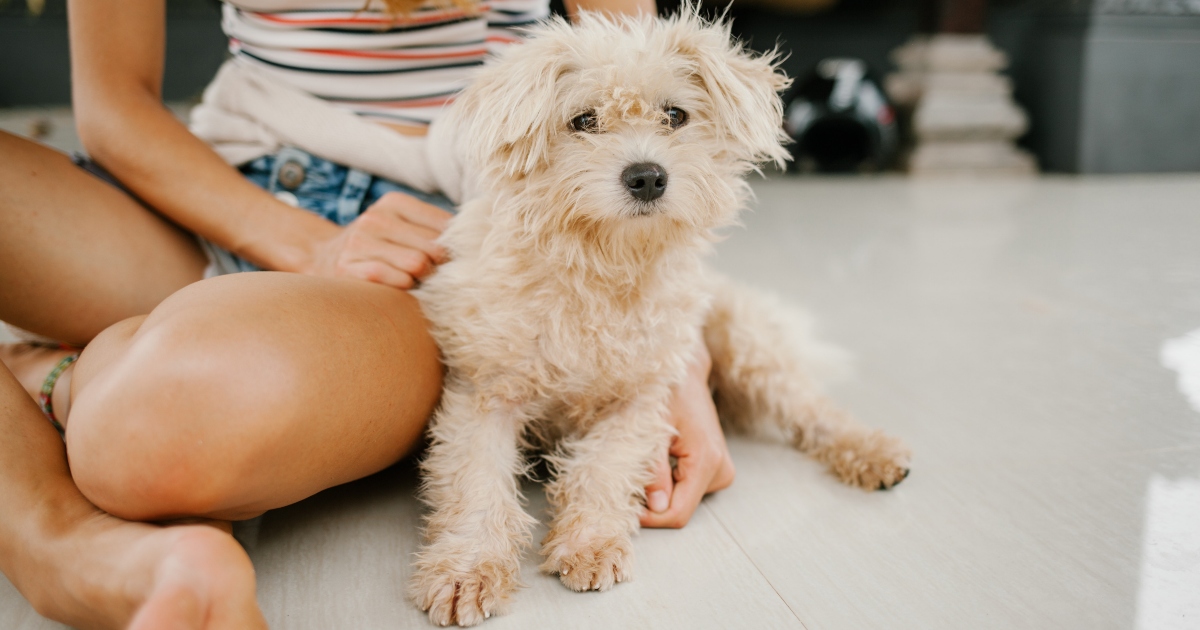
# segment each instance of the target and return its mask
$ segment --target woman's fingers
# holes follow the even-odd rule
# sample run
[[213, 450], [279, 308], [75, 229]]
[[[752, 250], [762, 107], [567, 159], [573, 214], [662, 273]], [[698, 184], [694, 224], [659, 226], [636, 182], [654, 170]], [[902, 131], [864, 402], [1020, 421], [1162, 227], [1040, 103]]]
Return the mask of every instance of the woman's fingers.
[[436, 241], [452, 215], [442, 209], [401, 193], [387, 193], [352, 222], [337, 232], [336, 236], [319, 246], [305, 272], [314, 275], [331, 277], [346, 276], [359, 278], [403, 289], [410, 289], [448, 258], [447, 250]]
[[407, 221], [414, 224], [433, 230], [439, 234], [444, 231], [453, 215], [443, 209], [410, 196], [397, 192], [392, 192], [384, 195], [368, 209], [379, 207], [391, 210]]
[[674, 480], [675, 482], [668, 509], [663, 513], [646, 512], [641, 516], [642, 527], [672, 528], [682, 528], [690, 519], [706, 493], [711, 480], [703, 473], [712, 466], [693, 457], [679, 459], [675, 471]]
[[407, 221], [397, 209], [398, 200], [393, 198], [387, 203], [376, 203], [347, 227], [342, 250], [337, 265], [340, 273], [350, 275], [407, 289], [432, 272], [438, 264], [446, 260], [448, 252], [435, 240], [440, 232]]
[[440, 232], [408, 221], [399, 214], [377, 212], [363, 215], [359, 220], [366, 220], [364, 227], [377, 237], [392, 244], [407, 248], [419, 250], [427, 255], [436, 264], [440, 264], [448, 259], [447, 250], [435, 240], [440, 236]]
[[368, 261], [351, 262], [342, 267], [342, 275], [353, 277], [404, 290], [413, 289], [418, 281], [410, 274], [393, 266], [377, 261]]
[[382, 263], [404, 272], [415, 278], [422, 278], [432, 272], [436, 264], [430, 255], [420, 249], [396, 244], [386, 235], [388, 219], [363, 215], [358, 221], [366, 220], [365, 224], [348, 226], [343, 247], [338, 260], [338, 270], [343, 273], [359, 263], [368, 262]]
[[643, 526], [653, 526], [647, 524], [647, 516], [652, 513], [664, 513], [669, 509], [671, 501], [671, 495], [674, 489], [673, 473], [668, 454], [664, 451], [656, 464], [654, 480], [645, 488], [647, 508], [641, 517]]
[[[677, 458], [669, 506], [665, 511], [649, 510], [642, 515], [641, 522], [643, 527], [683, 527], [698, 507], [705, 494], [726, 488], [733, 482], [734, 470], [710, 390], [707, 385], [711, 360], [702, 343], [685, 380], [675, 389], [670, 406], [670, 420], [678, 431], [669, 448], [669, 455]], [[662, 470], [656, 470], [656, 478], [662, 475]]]

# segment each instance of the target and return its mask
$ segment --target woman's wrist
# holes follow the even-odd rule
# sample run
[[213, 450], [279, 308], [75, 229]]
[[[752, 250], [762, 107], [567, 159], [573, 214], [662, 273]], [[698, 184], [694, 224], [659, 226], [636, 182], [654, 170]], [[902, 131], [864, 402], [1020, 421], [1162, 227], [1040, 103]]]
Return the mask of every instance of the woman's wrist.
[[286, 204], [273, 198], [268, 198], [262, 205], [245, 214], [243, 219], [236, 228], [237, 234], [230, 239], [230, 252], [266, 270], [294, 272], [304, 272], [310, 269], [320, 246], [335, 237], [340, 229], [335, 224], [317, 215]]

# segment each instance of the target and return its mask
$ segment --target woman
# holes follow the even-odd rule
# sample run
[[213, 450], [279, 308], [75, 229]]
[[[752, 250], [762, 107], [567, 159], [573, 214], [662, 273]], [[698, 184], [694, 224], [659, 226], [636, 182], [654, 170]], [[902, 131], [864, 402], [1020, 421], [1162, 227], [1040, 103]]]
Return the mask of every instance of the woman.
[[[5, 346], [0, 391], [0, 568], [43, 615], [80, 627], [260, 627], [252, 566], [229, 533], [228, 521], [248, 518], [381, 469], [400, 459], [417, 441], [441, 391], [441, 368], [416, 302], [404, 291], [432, 271], [445, 255], [435, 240], [450, 218], [442, 198], [290, 148], [262, 154], [290, 132], [269, 127], [276, 121], [206, 99], [209, 146], [192, 134], [160, 105], [165, 10], [163, 0], [90, 0], [70, 3], [74, 100], [80, 136], [95, 162], [129, 188], [128, 194], [41, 146], [0, 133], [0, 320], [85, 349], [76, 362], [74, 350]], [[701, 349], [688, 381], [680, 387], [671, 412], [681, 435], [671, 449], [679, 463], [673, 474], [664, 452], [642, 525], [680, 528], [706, 493], [727, 486], [734, 476], [707, 387], [706, 353]], [[425, 121], [437, 108], [404, 117], [385, 104], [340, 95], [323, 99], [352, 113], [328, 115], [359, 131], [368, 118], [391, 143], [407, 136], [418, 148]], [[286, 78], [299, 69], [235, 36], [234, 49], [258, 57], [261, 75], [297, 91], [296, 103], [319, 91]], [[568, 8], [621, 12], [654, 11], [649, 0], [591, 0]], [[226, 30], [247, 26], [230, 18], [272, 20], [271, 12], [227, 10]], [[488, 28], [485, 7], [441, 22]], [[282, 54], [346, 56], [347, 50], [298, 46]], [[65, 430], [65, 444], [30, 397], [48, 391], [43, 410]], [[256, 268], [295, 273], [233, 275], [197, 282], [207, 275]], [[360, 87], [352, 71], [334, 92]], [[220, 123], [224, 114], [241, 115], [248, 126]], [[434, 69], [452, 85], [453, 69]], [[319, 33], [338, 33], [338, 26], [323, 25]], [[330, 74], [331, 67], [309, 67], [310, 72]]]

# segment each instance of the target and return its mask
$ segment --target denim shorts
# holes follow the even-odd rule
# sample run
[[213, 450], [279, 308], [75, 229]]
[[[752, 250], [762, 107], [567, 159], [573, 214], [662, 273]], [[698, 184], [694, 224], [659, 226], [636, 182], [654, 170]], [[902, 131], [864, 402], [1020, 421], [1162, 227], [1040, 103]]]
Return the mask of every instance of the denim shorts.
[[[314, 213], [342, 226], [347, 225], [387, 192], [400, 192], [452, 212], [456, 210], [452, 202], [444, 196], [421, 192], [404, 185], [326, 160], [296, 148], [286, 147], [275, 154], [261, 157], [239, 167], [240, 172], [251, 182], [288, 204]], [[257, 266], [205, 240], [199, 239], [211, 262], [204, 277], [240, 272], [260, 270]]]
[[[314, 213], [340, 225], [347, 225], [387, 192], [400, 192], [455, 213], [455, 205], [444, 196], [422, 192], [401, 184], [371, 175], [363, 171], [343, 166], [295, 148], [285, 147], [275, 154], [261, 157], [239, 167], [239, 171], [250, 181], [286, 203]], [[202, 238], [196, 237], [209, 259], [204, 277], [259, 270], [257, 266]], [[79, 167], [136, 198], [132, 193], [109, 173], [85, 155], [77, 153], [71, 157]]]

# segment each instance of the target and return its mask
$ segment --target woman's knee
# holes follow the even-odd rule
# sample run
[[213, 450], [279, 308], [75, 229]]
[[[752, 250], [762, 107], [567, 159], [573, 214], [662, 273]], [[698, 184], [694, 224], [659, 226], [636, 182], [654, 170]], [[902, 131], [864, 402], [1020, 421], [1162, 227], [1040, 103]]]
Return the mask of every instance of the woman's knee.
[[79, 360], [81, 382], [73, 401], [67, 424], [68, 457], [76, 484], [92, 503], [112, 514], [132, 520], [150, 520], [179, 516], [209, 514], [226, 506], [233, 491], [240, 457], [246, 452], [218, 429], [221, 402], [236, 394], [216, 361], [208, 360], [196, 345], [196, 331], [170, 320], [134, 325], [126, 321], [102, 333]]
[[[416, 442], [441, 390], [441, 367], [419, 310], [410, 297], [392, 289], [357, 282], [325, 280], [285, 274], [244, 274], [194, 284], [168, 299], [126, 339], [98, 337], [79, 362], [80, 371], [94, 370], [79, 392], [67, 422], [68, 451], [78, 487], [98, 506], [120, 517], [146, 519], [188, 515], [233, 516], [283, 506], [331, 486], [364, 476], [395, 462]], [[92, 353], [109, 357], [100, 368], [88, 365]]]

